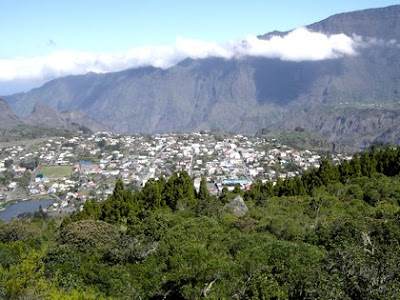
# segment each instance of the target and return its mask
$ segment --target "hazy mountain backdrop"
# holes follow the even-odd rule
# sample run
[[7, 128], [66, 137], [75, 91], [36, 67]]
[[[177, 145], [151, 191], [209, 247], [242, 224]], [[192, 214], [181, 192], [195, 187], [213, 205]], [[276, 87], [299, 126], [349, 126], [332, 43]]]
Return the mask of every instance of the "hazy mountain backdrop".
[[[196, 59], [186, 59], [177, 65], [166, 70], [150, 67], [128, 70], [116, 73], [78, 75], [56, 79], [28, 92], [4, 97], [16, 114], [23, 117], [32, 112], [36, 102], [40, 101], [58, 111], [78, 111], [120, 132], [129, 133], [150, 133], [207, 129], [215, 129], [250, 134], [260, 133], [273, 129], [292, 129], [300, 127], [321, 133], [333, 141], [358, 147], [367, 145], [377, 140], [400, 143], [399, 124], [400, 126], [400, 5], [390, 7], [338, 14], [306, 27], [310, 31], [329, 35], [343, 33], [357, 42], [356, 54], [321, 60], [284, 60], [273, 58], [247, 56], [231, 59], [216, 58]], [[272, 32], [258, 37], [267, 40], [274, 36], [286, 36], [289, 32]]]

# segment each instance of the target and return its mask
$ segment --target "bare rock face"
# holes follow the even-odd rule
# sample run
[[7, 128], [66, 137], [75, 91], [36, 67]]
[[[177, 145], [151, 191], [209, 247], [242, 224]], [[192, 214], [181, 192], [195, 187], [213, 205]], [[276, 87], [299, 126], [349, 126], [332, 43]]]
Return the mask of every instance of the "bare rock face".
[[224, 210], [225, 210], [239, 217], [242, 216], [249, 210], [242, 197], [240, 196], [238, 196], [236, 197], [224, 206]]

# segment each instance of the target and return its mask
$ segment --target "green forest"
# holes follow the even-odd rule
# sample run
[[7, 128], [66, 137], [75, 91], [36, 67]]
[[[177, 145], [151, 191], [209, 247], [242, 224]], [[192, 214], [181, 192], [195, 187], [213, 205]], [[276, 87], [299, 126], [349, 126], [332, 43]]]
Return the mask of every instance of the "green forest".
[[[88, 200], [81, 211], [59, 221], [42, 213], [35, 214], [30, 220], [15, 220], [0, 225], [0, 298], [7, 299], [295, 299], [400, 299], [400, 148], [390, 147], [381, 148], [373, 147], [349, 160], [334, 165], [328, 158], [323, 159], [319, 168], [310, 170], [298, 177], [279, 180], [275, 184], [256, 182], [245, 192], [236, 187], [233, 193], [226, 190], [218, 197], [209, 195], [204, 177], [197, 194], [191, 177], [183, 170], [166, 179], [149, 180], [141, 190], [132, 191], [118, 180], [112, 194], [104, 201]], [[239, 217], [226, 209], [226, 204], [240, 194], [250, 210]]]

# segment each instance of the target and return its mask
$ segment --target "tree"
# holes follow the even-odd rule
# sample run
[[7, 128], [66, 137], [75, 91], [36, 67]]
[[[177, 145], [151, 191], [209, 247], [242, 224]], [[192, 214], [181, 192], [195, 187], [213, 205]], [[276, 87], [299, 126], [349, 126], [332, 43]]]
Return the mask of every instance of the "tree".
[[233, 193], [237, 195], [243, 196], [244, 194], [242, 190], [240, 185], [239, 184], [235, 184], [234, 188]]
[[197, 193], [197, 198], [201, 201], [207, 201], [209, 200], [211, 196], [208, 190], [207, 186], [207, 182], [205, 177], [202, 177], [201, 180], [198, 195]]
[[371, 159], [370, 154], [366, 152], [364, 152], [361, 156], [360, 162], [361, 166], [361, 175], [363, 176], [372, 177], [376, 171], [376, 167]]
[[105, 139], [100, 139], [102, 140], [98, 141], [97, 145], [102, 151], [103, 149], [106, 145], [107, 143]]
[[333, 183], [338, 181], [339, 179], [340, 174], [338, 169], [335, 165], [331, 164], [326, 158], [321, 161], [321, 164], [319, 168], [319, 176], [322, 182], [322, 184], [326, 185], [329, 183]]
[[283, 181], [279, 176], [274, 187], [274, 195], [279, 196], [277, 197], [283, 196], [284, 188], [284, 183]]
[[2, 282], [0, 287], [3, 293], [4, 298], [9, 299], [18, 299], [41, 298], [46, 289], [46, 282], [44, 276], [43, 277], [44, 272], [43, 255], [45, 254], [40, 251], [31, 250], [28, 253], [21, 255], [21, 262], [18, 264], [10, 266], [6, 271], [0, 264], [0, 281]]
[[162, 184], [158, 182], [153, 179], [150, 179], [142, 190], [142, 195], [144, 207], [146, 209], [159, 209], [165, 206], [162, 195]]
[[112, 194], [108, 196], [108, 198], [102, 204], [102, 210], [100, 219], [112, 223], [116, 223], [122, 220], [122, 216], [124, 215], [126, 216], [127, 211], [125, 210], [126, 206], [125, 200], [124, 198], [125, 194], [124, 189], [124, 185], [121, 179], [118, 179], [116, 182], [115, 187]]
[[309, 171], [304, 173], [302, 177], [302, 180], [307, 193], [310, 194], [311, 194], [312, 190], [315, 188], [322, 186], [323, 183], [319, 175], [318, 169], [313, 169]]
[[97, 200], [93, 198], [94, 199], [88, 199], [85, 203], [83, 208], [81, 212], [76, 213], [73, 217], [74, 222], [75, 221], [80, 220], [88, 220], [86, 219], [96, 220], [100, 219], [102, 213], [102, 209], [100, 204]]
[[347, 160], [343, 160], [339, 166], [340, 181], [343, 183], [346, 183], [351, 179], [352, 175], [352, 169], [350, 164]]
[[350, 163], [351, 169], [351, 173], [353, 178], [357, 178], [361, 176], [362, 175], [361, 170], [361, 164], [360, 159], [358, 154], [355, 154], [353, 158]]
[[11, 167], [13, 165], [14, 161], [11, 159], [7, 159], [9, 160], [4, 161], [4, 167], [7, 169]]
[[174, 210], [178, 209], [178, 204], [182, 205], [181, 209], [182, 208], [195, 205], [197, 201], [196, 197], [196, 193], [193, 181], [185, 170], [182, 169], [180, 173], [174, 173], [170, 178], [165, 185], [164, 194], [164, 198], [166, 203], [170, 208]]

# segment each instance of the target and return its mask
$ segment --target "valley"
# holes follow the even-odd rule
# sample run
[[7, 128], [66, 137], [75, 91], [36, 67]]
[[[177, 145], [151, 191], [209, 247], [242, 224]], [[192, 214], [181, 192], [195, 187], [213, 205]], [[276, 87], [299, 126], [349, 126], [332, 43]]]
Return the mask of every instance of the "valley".
[[[202, 176], [207, 178], [207, 186], [211, 195], [221, 195], [223, 188], [233, 191], [236, 184], [246, 191], [254, 181], [268, 181], [275, 182], [279, 179], [291, 178], [301, 175], [305, 170], [319, 167], [321, 156], [317, 153], [328, 153], [328, 149], [317, 145], [318, 152], [307, 149], [296, 149], [298, 144], [288, 145], [278, 138], [251, 137], [218, 132], [210, 132], [163, 134], [149, 136], [129, 135], [120, 135], [108, 132], [99, 132], [92, 135], [72, 135], [68, 137], [57, 137], [18, 141], [4, 143], [0, 149], [0, 202], [4, 205], [23, 199], [52, 199], [56, 201], [48, 212], [54, 215], [67, 214], [80, 209], [86, 200], [94, 197], [100, 201], [104, 200], [111, 194], [115, 183], [118, 178], [133, 189], [142, 188], [150, 178], [169, 178], [173, 173], [185, 169], [193, 179], [198, 190]], [[337, 153], [330, 156], [333, 161], [338, 162], [342, 159], [351, 159], [351, 155]], [[291, 143], [287, 138], [285, 142]]]
[[[388, 7], [371, 8], [371, 1], [364, 5], [337, 1], [330, 4], [310, 1], [282, 2], [168, 2], [122, 1], [115, 3], [87, 1], [83, 3], [56, 2], [16, 5], [12, 2], [4, 3], [0, 70], [0, 299], [105, 299], [171, 300], [190, 299], [342, 299], [351, 300], [400, 299], [400, 6], [389, 1]], [[177, 34], [189, 28], [194, 36], [212, 28], [211, 36], [220, 29], [227, 33], [252, 23], [263, 26], [265, 33], [225, 42], [191, 39]], [[281, 31], [267, 26], [270, 20], [282, 21], [287, 25], [307, 11], [313, 16], [315, 11], [338, 6], [368, 8], [336, 14], [311, 24]], [[174, 24], [176, 40], [172, 46], [162, 44]], [[274, 11], [282, 5], [284, 16]], [[155, 45], [138, 45], [151, 40]], [[211, 24], [216, 17], [218, 26]]]

